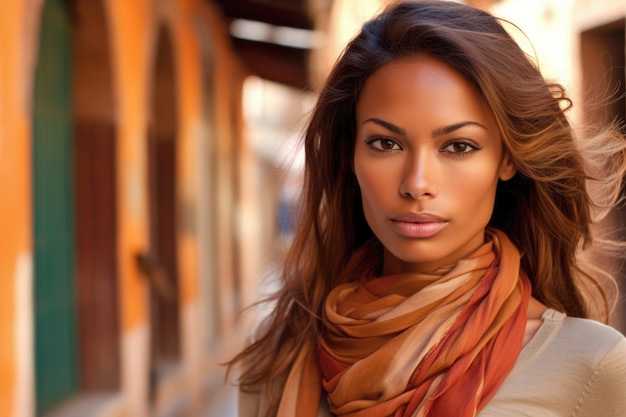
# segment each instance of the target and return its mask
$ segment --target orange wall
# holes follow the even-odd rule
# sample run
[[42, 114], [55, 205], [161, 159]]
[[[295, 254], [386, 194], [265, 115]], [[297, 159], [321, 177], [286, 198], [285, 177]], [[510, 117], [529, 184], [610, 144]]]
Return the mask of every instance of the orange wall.
[[24, 91], [21, 90], [23, 69], [20, 65], [24, 60], [22, 44], [22, 26], [24, 5], [22, 1], [2, 1], [0, 7], [0, 194], [0, 230], [2, 235], [0, 242], [0, 341], [0, 416], [10, 416], [13, 412], [15, 392], [16, 366], [16, 326], [15, 283], [18, 261], [22, 255], [30, 256], [31, 244], [30, 215], [30, 148], [29, 143], [30, 129], [24, 101]]
[[[178, 117], [178, 160], [179, 200], [183, 206], [198, 209], [198, 168], [194, 167], [203, 113], [201, 49], [195, 28], [199, 18], [203, 20], [212, 38], [211, 50], [216, 64], [211, 88], [215, 93], [215, 132], [220, 182], [217, 186], [218, 240], [215, 248], [219, 262], [218, 278], [224, 301], [222, 319], [226, 329], [235, 323], [233, 271], [234, 213], [234, 170], [236, 166], [233, 141], [240, 140], [241, 122], [235, 106], [240, 103], [232, 96], [239, 93], [245, 75], [231, 50], [225, 26], [216, 8], [204, 0], [176, 0], [157, 2], [150, 0], [102, 0], [109, 28], [118, 143], [117, 201], [118, 207], [118, 248], [121, 331], [126, 334], [139, 326], [148, 326], [147, 284], [135, 265], [134, 254], [148, 250], [149, 242], [146, 164], [146, 143], [157, 29], [161, 22], [169, 26], [174, 48]], [[44, 0], [0, 0], [0, 232], [0, 405], [0, 416], [22, 416], [30, 413], [18, 409], [32, 394], [29, 382], [33, 375], [21, 375], [32, 371], [28, 365], [17, 363], [20, 357], [31, 358], [32, 353], [15, 350], [23, 338], [17, 328], [18, 316], [31, 317], [26, 313], [17, 311], [29, 306], [16, 306], [17, 278], [24, 279], [19, 285], [32, 292], [32, 277], [28, 276], [32, 262], [31, 221], [30, 89], [35, 65], [30, 59], [35, 56], [39, 16]], [[199, 302], [198, 265], [199, 252], [197, 231], [190, 227], [178, 235], [178, 246], [181, 305]], [[23, 346], [27, 352], [33, 346]]]
[[[200, 123], [202, 107], [201, 87], [202, 89], [200, 46], [197, 41], [192, 26], [192, 10], [188, 0], [178, 0], [180, 10], [179, 17], [176, 27], [176, 60], [179, 66], [179, 70], [177, 74], [178, 96], [180, 111], [179, 147], [177, 176], [182, 186], [179, 189], [179, 199], [184, 207], [193, 207], [190, 213], [183, 209], [179, 211], [182, 216], [190, 216], [197, 208], [197, 183], [194, 151], [196, 147], [195, 140], [198, 140], [198, 127]], [[182, 303], [195, 299], [198, 295], [197, 244], [197, 232], [185, 226], [181, 231], [178, 242], [179, 272]], [[183, 219], [182, 224], [194, 224], [193, 219]]]
[[[122, 306], [122, 329], [129, 329], [143, 322], [147, 317], [146, 290], [144, 279], [138, 274], [133, 257], [136, 252], [148, 250], [148, 225], [145, 141], [149, 110], [150, 86], [152, 77], [156, 30], [157, 25], [149, 2], [145, 0], [130, 2], [123, 0], [109, 0], [110, 19], [115, 67], [115, 77], [118, 117], [118, 189], [119, 253]], [[201, 68], [200, 49], [192, 26], [193, 0], [179, 0], [178, 10], [166, 18], [173, 36], [176, 72], [176, 86], [179, 116], [178, 145], [180, 149], [177, 174], [180, 182], [179, 199], [185, 203], [193, 205], [196, 180], [194, 176], [194, 143], [201, 116]], [[197, 279], [197, 242], [194, 233], [184, 233], [179, 236], [179, 257], [182, 302], [194, 299], [198, 296]]]
[[147, 0], [138, 0], [131, 2], [120, 0], [108, 0], [109, 19], [114, 67], [114, 85], [117, 100], [118, 146], [118, 250], [121, 304], [121, 313], [122, 331], [129, 329], [144, 321], [147, 314], [146, 291], [145, 285], [135, 265], [133, 254], [147, 250], [148, 246], [146, 176], [145, 136], [147, 115], [146, 106], [147, 75], [151, 11]]

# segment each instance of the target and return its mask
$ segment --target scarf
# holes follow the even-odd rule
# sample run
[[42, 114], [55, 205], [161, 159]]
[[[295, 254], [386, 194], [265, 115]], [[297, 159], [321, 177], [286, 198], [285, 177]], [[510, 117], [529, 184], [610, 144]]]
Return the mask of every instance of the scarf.
[[522, 347], [527, 318], [527, 308], [531, 290], [529, 280], [520, 270], [520, 253], [503, 232], [488, 228], [486, 243], [469, 256], [454, 265], [431, 274], [409, 273], [379, 277], [374, 276], [379, 260], [375, 244], [369, 243], [356, 251], [345, 270], [346, 280], [331, 291], [326, 300], [323, 321], [325, 331], [321, 340], [310, 344], [299, 353], [287, 378], [277, 417], [316, 417], [322, 389], [327, 393], [328, 406], [334, 415], [344, 417], [370, 417], [475, 416], [493, 396], [513, 367]]

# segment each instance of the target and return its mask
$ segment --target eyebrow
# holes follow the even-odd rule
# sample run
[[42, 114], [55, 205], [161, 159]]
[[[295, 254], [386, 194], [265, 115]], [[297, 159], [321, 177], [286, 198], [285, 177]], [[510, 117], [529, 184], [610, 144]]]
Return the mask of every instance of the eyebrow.
[[462, 128], [468, 126], [475, 126], [483, 128], [484, 130], [488, 130], [487, 127], [480, 123], [472, 121], [463, 121], [454, 124], [445, 126], [435, 129], [432, 133], [434, 137], [445, 135]]
[[372, 122], [381, 126], [387, 129], [388, 130], [400, 135], [406, 136], [406, 131], [398, 126], [395, 125], [391, 123], [378, 118], [369, 118], [362, 122], [362, 125], [368, 122]]
[[[467, 126], [476, 126], [488, 130], [483, 124], [477, 122], [471, 121], [462, 121], [450, 125], [444, 126], [434, 129], [432, 133], [433, 137], [436, 137], [445, 135]], [[403, 128], [381, 119], [373, 117], [365, 120], [362, 124], [364, 124], [368, 122], [372, 122], [381, 126], [385, 128], [390, 131], [400, 135], [406, 136], [406, 132]]]

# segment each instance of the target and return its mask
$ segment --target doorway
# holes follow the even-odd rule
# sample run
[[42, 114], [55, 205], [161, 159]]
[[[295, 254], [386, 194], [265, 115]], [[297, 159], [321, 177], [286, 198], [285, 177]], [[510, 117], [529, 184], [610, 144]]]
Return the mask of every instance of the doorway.
[[119, 390], [120, 364], [119, 354], [120, 348], [117, 261], [116, 180], [116, 134], [109, 40], [102, 0], [69, 2], [64, 0], [46, 0], [42, 11], [38, 56], [34, 79], [32, 168], [34, 253], [35, 369], [36, 411], [39, 416], [77, 394], [85, 392], [112, 392]]
[[161, 272], [159, 281], [151, 280], [150, 303], [151, 345], [153, 384], [178, 363], [180, 356], [180, 312], [177, 245], [177, 191], [176, 187], [177, 129], [177, 102], [173, 52], [171, 35], [164, 26], [158, 31], [151, 104], [151, 118], [148, 137], [148, 171], [150, 234], [150, 253]]

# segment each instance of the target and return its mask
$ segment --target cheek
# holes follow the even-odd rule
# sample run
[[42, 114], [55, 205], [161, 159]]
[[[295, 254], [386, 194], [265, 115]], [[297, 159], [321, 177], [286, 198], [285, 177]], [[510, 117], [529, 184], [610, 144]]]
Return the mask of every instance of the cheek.
[[493, 209], [497, 180], [493, 169], [483, 169], [477, 168], [477, 169], [464, 175], [457, 176], [458, 181], [454, 181], [448, 188], [456, 198], [455, 198], [459, 207], [464, 208], [465, 213], [470, 216], [477, 216], [489, 218]]
[[392, 186], [387, 175], [383, 175], [370, 167], [357, 164], [355, 164], [355, 173], [361, 194], [364, 213], [369, 217], [369, 214], [382, 207], [386, 202], [390, 201], [391, 197], [390, 193]]
[[369, 175], [365, 175], [362, 173], [357, 174], [357, 180], [361, 193], [362, 200], [365, 212], [371, 206], [376, 206], [381, 198], [380, 193], [380, 185], [376, 178], [373, 178]]

